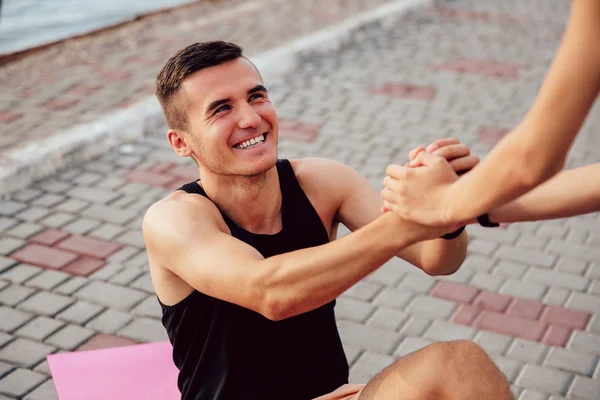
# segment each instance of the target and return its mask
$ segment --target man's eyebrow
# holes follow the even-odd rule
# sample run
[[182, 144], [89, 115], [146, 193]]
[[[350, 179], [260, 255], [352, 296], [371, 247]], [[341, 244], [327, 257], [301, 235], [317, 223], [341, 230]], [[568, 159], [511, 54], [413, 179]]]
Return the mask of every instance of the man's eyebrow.
[[207, 108], [205, 112], [206, 113], [208, 113], [219, 106], [227, 103], [230, 102], [230, 99], [228, 98], [224, 99], [222, 99], [211, 102]]
[[248, 90], [247, 94], [252, 94], [258, 92], [264, 92], [268, 93], [268, 91], [264, 86], [259, 84], [253, 88], [249, 90]]

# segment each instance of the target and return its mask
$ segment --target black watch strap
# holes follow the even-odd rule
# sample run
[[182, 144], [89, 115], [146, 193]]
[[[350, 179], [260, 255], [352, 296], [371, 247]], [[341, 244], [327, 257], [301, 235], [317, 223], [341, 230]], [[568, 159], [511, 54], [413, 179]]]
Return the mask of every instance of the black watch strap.
[[499, 227], [500, 225], [499, 223], [495, 223], [491, 221], [490, 221], [488, 213], [485, 213], [476, 218], [478, 219], [477, 220], [481, 226], [490, 228]]
[[466, 226], [463, 226], [461, 227], [455, 231], [441, 236], [442, 239], [450, 240], [454, 239], [459, 236], [464, 231], [465, 227]]

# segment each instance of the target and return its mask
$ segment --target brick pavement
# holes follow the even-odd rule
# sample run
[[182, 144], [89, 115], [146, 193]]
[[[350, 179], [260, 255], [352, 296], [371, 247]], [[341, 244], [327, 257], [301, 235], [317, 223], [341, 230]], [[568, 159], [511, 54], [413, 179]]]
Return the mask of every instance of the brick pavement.
[[[301, 68], [282, 82], [269, 85], [282, 122], [281, 157], [321, 156], [340, 160], [357, 169], [379, 187], [386, 164], [404, 160], [410, 148], [444, 136], [457, 136], [482, 156], [518, 121], [532, 101], [560, 39], [568, 4], [561, 0], [438, 1], [436, 7], [415, 10], [393, 25], [372, 24], [364, 29], [353, 45], [329, 56], [307, 57]], [[593, 214], [570, 219], [509, 225], [495, 230], [469, 226], [471, 240], [468, 259], [458, 272], [449, 277], [430, 277], [400, 260], [392, 260], [339, 297], [337, 309], [338, 326], [351, 364], [351, 381], [365, 381], [395, 359], [435, 341], [470, 338], [486, 349], [510, 380], [519, 399], [596, 399], [600, 398], [600, 215]], [[13, 194], [0, 205], [0, 398], [54, 399], [46, 354], [125, 345], [166, 339], [146, 265], [147, 261], [140, 233], [140, 220], [146, 208], [178, 185], [195, 177], [192, 163], [178, 159], [165, 142], [163, 124], [157, 123], [143, 139], [117, 147], [100, 158], [67, 170]], [[572, 151], [567, 165], [575, 166], [599, 160], [600, 109], [595, 107]]]

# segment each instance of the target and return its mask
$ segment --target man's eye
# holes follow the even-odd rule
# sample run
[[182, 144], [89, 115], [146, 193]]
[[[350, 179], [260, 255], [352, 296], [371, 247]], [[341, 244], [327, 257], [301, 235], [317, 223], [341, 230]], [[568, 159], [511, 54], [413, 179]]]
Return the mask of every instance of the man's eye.
[[216, 114], [220, 112], [225, 111], [231, 108], [230, 107], [229, 105], [225, 105], [220, 107], [215, 111], [215, 115]]
[[260, 98], [264, 98], [265, 96], [263, 94], [259, 93], [255, 94], [254, 93], [251, 97], [250, 95], [249, 101], [250, 101]]

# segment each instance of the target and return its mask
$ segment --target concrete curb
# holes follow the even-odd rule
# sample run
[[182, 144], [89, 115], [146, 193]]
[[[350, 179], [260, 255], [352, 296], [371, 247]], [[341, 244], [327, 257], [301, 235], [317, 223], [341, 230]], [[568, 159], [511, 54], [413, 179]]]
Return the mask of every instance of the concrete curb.
[[[126, 109], [114, 112], [94, 122], [81, 124], [70, 129], [49, 135], [47, 139], [26, 145], [3, 154], [7, 165], [0, 165], [0, 196], [25, 187], [37, 180], [47, 177], [68, 166], [86, 161], [99, 156], [115, 146], [142, 137], [147, 130], [163, 118], [161, 108], [153, 94]], [[266, 82], [278, 81], [295, 69], [306, 54], [316, 55], [334, 52], [352, 43], [363, 28], [376, 24], [386, 27], [412, 9], [431, 4], [434, 0], [397, 0], [349, 19], [335, 26], [324, 29], [271, 50], [255, 55], [248, 55], [259, 69]]]

